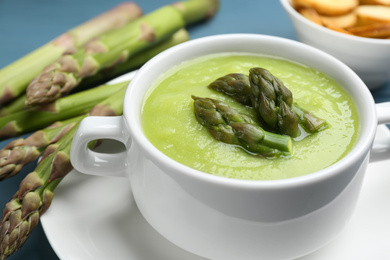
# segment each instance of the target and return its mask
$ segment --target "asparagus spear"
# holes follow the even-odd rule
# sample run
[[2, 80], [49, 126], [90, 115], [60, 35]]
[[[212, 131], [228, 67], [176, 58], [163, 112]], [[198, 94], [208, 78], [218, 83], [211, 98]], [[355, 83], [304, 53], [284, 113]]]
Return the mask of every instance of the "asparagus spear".
[[9, 202], [5, 206], [0, 219], [0, 260], [5, 259], [16, 251], [22, 246], [38, 223], [40, 217], [49, 207], [54, 195], [54, 190], [63, 178], [73, 169], [69, 159], [69, 153], [73, 136], [77, 127], [73, 127], [68, 133], [55, 144], [48, 148], [52, 153], [43, 158], [34, 171], [28, 174], [21, 182], [19, 189]]
[[[173, 46], [178, 44], [189, 40], [189, 35], [187, 31], [183, 28], [178, 31], [172, 36], [168, 39], [135, 55], [133, 58], [127, 60], [123, 63], [110, 67], [104, 69], [95, 75], [91, 77], [85, 79], [80, 86], [80, 88], [95, 86], [102, 83], [131, 71], [140, 67], [150, 59], [159, 53]], [[25, 109], [25, 104], [26, 96], [22, 95], [10, 103], [6, 105], [0, 109], [0, 116], [4, 117], [16, 112], [18, 112]]]
[[257, 125], [248, 117], [241, 114], [221, 101], [209, 98], [201, 98], [193, 96], [194, 102], [194, 109], [195, 115], [199, 123], [206, 127], [212, 136], [216, 139], [225, 143], [236, 145], [241, 147], [247, 152], [260, 155], [266, 157], [276, 157], [282, 155], [288, 155], [292, 154], [292, 142], [289, 136], [280, 135], [265, 131]]
[[261, 119], [274, 131], [282, 134], [286, 134], [292, 137], [296, 137], [299, 136], [300, 132], [298, 125], [298, 116], [292, 111], [291, 107], [293, 100], [292, 93], [282, 84], [280, 80], [275, 77], [267, 70], [263, 68], [251, 68], [249, 72], [249, 79], [251, 87], [251, 96], [252, 104]]
[[92, 86], [100, 82], [106, 81], [113, 78], [117, 77], [128, 72], [136, 69], [140, 67], [150, 59], [159, 53], [173, 46], [178, 44], [189, 40], [189, 35], [187, 31], [183, 28], [178, 31], [172, 36], [168, 39], [154, 46], [148, 48], [135, 55], [130, 59], [127, 60], [123, 63], [117, 64], [114, 66], [106, 68], [100, 71], [95, 75], [91, 77], [86, 78], [81, 82], [80, 87], [85, 86]]
[[73, 53], [77, 48], [93, 38], [112, 29], [120, 27], [126, 23], [140, 17], [143, 13], [137, 4], [131, 2], [127, 2], [121, 4], [94, 18], [66, 32], [55, 39], [0, 70], [0, 106], [12, 100], [23, 93], [31, 80], [42, 71], [44, 67], [52, 63], [65, 53]]
[[[227, 95], [231, 97], [243, 105], [252, 106], [251, 93], [251, 88], [248, 75], [243, 74], [233, 73], [219, 78], [208, 85], [208, 87], [219, 92]], [[298, 120], [299, 124], [307, 133], [312, 134], [321, 131], [327, 127], [327, 122], [308, 111], [299, 106], [296, 102], [293, 102], [291, 107], [293, 112], [298, 116]]]
[[186, 25], [191, 25], [198, 22], [209, 19], [214, 17], [219, 8], [219, 0], [192, 0], [188, 1], [184, 1], [171, 4], [178, 9], [182, 14], [185, 21]]
[[128, 82], [122, 82], [114, 85], [104, 85], [67, 96], [57, 100], [54, 102], [45, 106], [35, 108], [35, 107], [18, 112], [5, 117], [0, 118], [0, 139], [19, 135], [20, 134], [41, 129], [57, 121], [63, 120], [86, 113], [95, 105], [109, 96], [121, 89], [127, 87]]
[[[33, 79], [27, 88], [26, 92], [27, 96], [26, 103], [29, 105], [36, 105], [52, 101], [79, 85], [82, 79], [96, 74], [100, 70], [125, 61], [134, 55], [147, 47], [153, 46], [164, 39], [166, 39], [174, 33], [185, 26], [186, 16], [193, 16], [194, 12], [197, 13], [206, 8], [208, 10], [210, 5], [214, 5], [215, 0], [191, 0], [183, 2], [184, 10], [180, 10], [174, 5], [165, 6], [150, 13], [133, 22], [126, 25], [118, 29], [107, 33], [92, 41], [85, 45], [72, 55], [64, 55], [55, 63], [46, 67], [39, 76]], [[210, 3], [206, 6], [204, 3]]]
[[315, 133], [323, 130], [327, 128], [328, 124], [324, 119], [320, 118], [309, 111], [308, 111], [301, 107], [296, 103], [293, 103], [292, 109], [297, 116], [300, 124], [305, 131], [309, 133]]
[[[69, 154], [74, 134], [80, 122], [86, 115], [74, 119], [72, 127], [58, 140], [47, 146], [40, 162], [33, 172], [29, 173], [21, 182], [19, 189], [9, 202], [5, 206], [0, 219], [0, 260], [5, 259], [21, 247], [39, 221], [39, 218], [49, 207], [54, 195], [54, 190], [61, 181], [73, 168], [69, 159]], [[114, 94], [98, 104], [89, 112], [88, 116], [117, 116], [122, 114], [123, 110], [123, 97], [127, 88], [122, 88]]]
[[244, 105], [250, 106], [252, 104], [250, 96], [251, 88], [248, 76], [244, 74], [238, 73], [231, 73], [217, 79], [208, 85], [208, 88], [210, 88], [231, 97], [238, 102]]

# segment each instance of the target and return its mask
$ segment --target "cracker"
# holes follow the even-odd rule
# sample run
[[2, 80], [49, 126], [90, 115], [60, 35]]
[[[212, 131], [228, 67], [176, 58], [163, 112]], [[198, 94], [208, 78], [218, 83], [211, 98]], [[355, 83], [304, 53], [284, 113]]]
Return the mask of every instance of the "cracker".
[[390, 0], [361, 0], [359, 1], [361, 5], [381, 5], [390, 6]]
[[390, 6], [376, 5], [361, 5], [356, 8], [356, 14], [358, 19], [358, 23], [362, 25], [366, 25], [380, 23], [390, 23]]
[[304, 7], [299, 9], [298, 8], [298, 12], [303, 16], [309, 20], [317, 24], [322, 25], [323, 25], [322, 22], [321, 18], [317, 11], [314, 9], [309, 7]]
[[351, 27], [356, 25], [357, 21], [357, 17], [355, 12], [350, 12], [350, 13], [340, 16], [320, 16], [322, 22], [326, 27], [345, 28]]
[[359, 26], [348, 28], [347, 30], [353, 34], [358, 36], [374, 38], [386, 38], [390, 37], [390, 24], [371, 24], [369, 25]]
[[354, 35], [352, 33], [343, 28], [331, 26], [327, 26], [327, 28], [335, 31], [338, 32], [350, 35]]
[[333, 16], [337, 16], [346, 14], [352, 11], [357, 7], [359, 3], [358, 0], [294, 0], [293, 4], [297, 7], [310, 7], [315, 9], [318, 13], [322, 15]]

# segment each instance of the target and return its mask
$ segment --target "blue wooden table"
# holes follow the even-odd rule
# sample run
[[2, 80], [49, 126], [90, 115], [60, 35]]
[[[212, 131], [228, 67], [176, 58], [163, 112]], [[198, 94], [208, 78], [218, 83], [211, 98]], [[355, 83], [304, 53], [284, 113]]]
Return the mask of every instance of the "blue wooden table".
[[[0, 0], [0, 68], [5, 66], [35, 49], [64, 32], [122, 2], [118, 0], [78, 0]], [[273, 35], [293, 39], [297, 39], [294, 30], [287, 16], [278, 1], [263, 1], [243, 0], [239, 1], [227, 0], [221, 0], [221, 6], [217, 16], [209, 22], [200, 24], [189, 28], [190, 38], [197, 38], [210, 35], [229, 33], [251, 33]], [[8, 259], [13, 260], [53, 260], [58, 258], [52, 249], [41, 226], [39, 224], [22, 248]], [[18, 185], [25, 175], [34, 169], [34, 162], [24, 168], [22, 172], [17, 176], [0, 183], [0, 208], [2, 209], [4, 205], [18, 189]], [[167, 0], [136, 0], [146, 14], [162, 6], [172, 2]], [[373, 92], [376, 102], [390, 101], [390, 82]], [[1, 148], [11, 140], [0, 141]]]

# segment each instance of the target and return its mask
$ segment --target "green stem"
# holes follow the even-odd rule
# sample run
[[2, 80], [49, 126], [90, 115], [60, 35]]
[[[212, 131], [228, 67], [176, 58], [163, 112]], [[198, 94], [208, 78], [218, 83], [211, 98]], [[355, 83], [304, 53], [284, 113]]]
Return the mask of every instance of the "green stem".
[[[17, 174], [21, 170], [23, 166], [37, 159], [47, 147], [49, 145], [57, 143], [75, 124], [88, 115], [84, 115], [77, 117], [68, 119], [63, 121], [59, 121], [48, 127], [35, 132], [25, 139], [21, 138], [10, 142], [4, 148], [0, 150], [0, 181], [7, 179]], [[88, 114], [90, 116], [114, 116], [121, 115], [123, 111], [123, 99], [127, 88], [123, 88], [93, 107]]]
[[124, 62], [104, 69], [100, 71], [95, 75], [90, 77], [85, 78], [80, 84], [80, 88], [83, 88], [85, 86], [92, 86], [98, 83], [104, 82], [139, 68], [154, 56], [163, 51], [178, 44], [182, 43], [189, 40], [189, 35], [185, 28], [181, 29], [168, 39], [154, 46], [148, 48], [128, 59]]
[[191, 0], [187, 1], [178, 2], [173, 4], [182, 14], [187, 25], [189, 25], [211, 18], [215, 15], [219, 8], [219, 0]]
[[127, 88], [129, 82], [127, 81], [112, 85], [102, 85], [98, 87], [73, 94], [57, 100], [53, 103], [49, 104], [44, 107], [36, 107], [25, 110], [0, 118], [0, 138], [6, 138], [43, 128], [57, 121], [63, 120], [86, 113], [95, 105], [114, 93], [123, 88]]
[[26, 96], [25, 95], [21, 95], [13, 100], [9, 103], [0, 108], [0, 116], [6, 116], [16, 112], [18, 112], [24, 109], [25, 107]]

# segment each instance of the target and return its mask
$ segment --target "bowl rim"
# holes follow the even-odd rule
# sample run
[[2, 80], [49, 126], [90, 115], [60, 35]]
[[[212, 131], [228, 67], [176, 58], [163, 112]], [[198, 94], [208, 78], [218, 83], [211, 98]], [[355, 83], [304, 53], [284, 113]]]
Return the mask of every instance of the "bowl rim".
[[291, 4], [291, 0], [280, 0], [280, 2], [285, 11], [292, 16], [301, 22], [308, 26], [309, 26], [314, 29], [318, 29], [319, 31], [332, 36], [351, 41], [357, 41], [361, 43], [373, 44], [380, 45], [390, 45], [390, 39], [372, 38], [365, 37], [353, 35], [350, 35], [332, 30], [323, 26], [317, 24], [304, 17], [300, 14], [293, 8]]
[[[130, 132], [131, 139], [144, 149], [148, 158], [153, 158], [154, 162], [164, 169], [171, 169], [172, 172], [184, 172], [188, 176], [195, 179], [219, 185], [241, 188], [281, 189], [305, 186], [311, 183], [316, 183], [339, 174], [356, 163], [369, 151], [376, 133], [377, 122], [375, 104], [372, 97], [368, 89], [359, 77], [350, 68], [340, 61], [332, 56], [318, 49], [303, 43], [297, 41], [275, 36], [255, 34], [222, 34], [218, 35], [208, 36], [195, 39], [179, 44], [164, 51], [154, 57], [145, 64], [141, 68], [130, 82], [125, 96], [124, 109], [124, 117]], [[272, 180], [247, 180], [228, 178], [214, 175], [200, 171], [184, 165], [172, 159], [153, 146], [142, 132], [142, 126], [140, 121], [142, 108], [142, 101], [147, 91], [143, 91], [136, 87], [141, 82], [143, 77], [149, 77], [148, 70], [152, 70], [160, 63], [174, 55], [182, 54], [198, 45], [206, 45], [211, 41], [217, 41], [222, 44], [226, 42], [230, 42], [232, 39], [243, 40], [275, 41], [290, 45], [295, 47], [304, 48], [310, 52], [327, 59], [335, 65], [351, 75], [353, 83], [363, 85], [359, 89], [363, 95], [371, 96], [365, 101], [372, 108], [373, 119], [366, 115], [367, 121], [366, 131], [364, 136], [360, 136], [354, 148], [345, 156], [341, 160], [326, 168], [313, 173], [291, 178]], [[138, 102], [140, 104], [138, 109], [131, 109], [131, 106]], [[165, 73], [169, 68], [164, 70]], [[142, 96], [141, 100], [138, 99]]]

